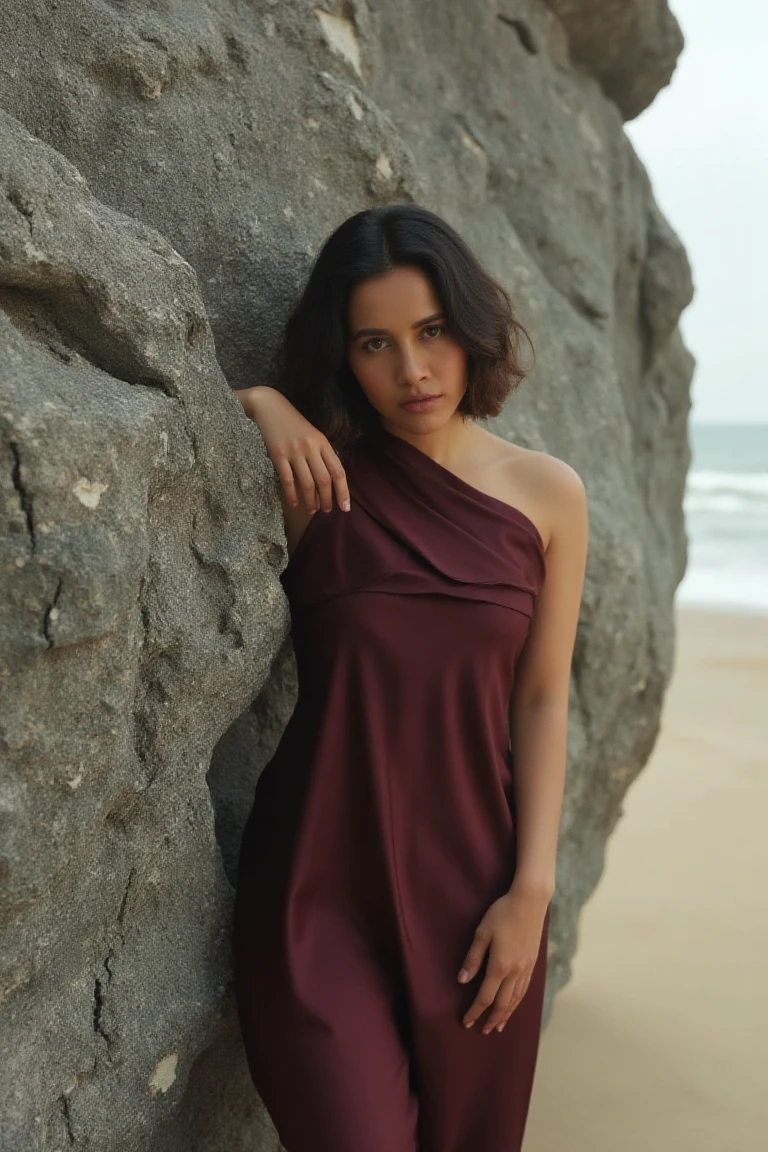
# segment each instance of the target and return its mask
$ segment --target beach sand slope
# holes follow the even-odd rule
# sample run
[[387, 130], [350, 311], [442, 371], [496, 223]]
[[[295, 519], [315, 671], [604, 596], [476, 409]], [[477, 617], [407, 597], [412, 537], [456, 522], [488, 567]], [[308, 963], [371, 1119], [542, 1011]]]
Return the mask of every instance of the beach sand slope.
[[606, 869], [599, 885], [583, 912], [573, 980], [558, 996], [543, 1036], [524, 1152], [763, 1152], [768, 1146], [768, 668], [768, 617], [677, 609], [678, 639], [675, 671], [665, 703], [661, 733], [649, 765], [628, 792], [623, 817], [608, 845]]

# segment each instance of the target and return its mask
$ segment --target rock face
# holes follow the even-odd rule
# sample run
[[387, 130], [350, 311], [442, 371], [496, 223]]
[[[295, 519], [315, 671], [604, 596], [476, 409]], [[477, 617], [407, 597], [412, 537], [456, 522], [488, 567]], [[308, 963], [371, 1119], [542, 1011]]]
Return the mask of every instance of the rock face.
[[260, 690], [289, 621], [276, 575], [284, 541], [261, 443], [218, 367], [194, 271], [157, 232], [94, 201], [82, 176], [63, 158], [2, 113], [0, 198], [0, 330], [2, 342], [2, 564], [3, 940], [0, 982], [3, 999], [3, 1148], [59, 1148], [80, 1143], [95, 1148], [149, 1148], [178, 1078], [185, 1082], [192, 1058], [208, 1043], [227, 993], [230, 892], [216, 844], [206, 773], [215, 741]]
[[598, 79], [608, 97], [615, 101], [626, 119], [634, 118], [649, 105], [662, 87], [668, 84], [683, 45], [682, 33], [665, 0], [545, 0], [562, 22], [567, 32], [571, 59]]
[[686, 432], [692, 359], [682, 344], [677, 320], [693, 294], [689, 266], [622, 128], [669, 79], [681, 39], [661, 0], [499, 0], [498, 5], [349, 0], [325, 4], [186, 0], [30, 0], [0, 14], [0, 333], [2, 652], [0, 920], [0, 1145], [11, 1152], [89, 1148], [105, 1152], [265, 1152], [276, 1147], [275, 1133], [248, 1080], [231, 1000], [229, 933], [234, 861], [253, 786], [293, 707], [295, 688], [286, 606], [277, 577], [285, 561], [276, 479], [257, 431], [228, 389], [262, 381], [291, 303], [324, 236], [354, 210], [395, 199], [422, 202], [450, 220], [513, 294], [537, 350], [537, 367], [493, 430], [569, 460], [585, 480], [590, 503], [590, 554], [573, 669], [569, 768], [552, 923], [548, 1001], [568, 978], [581, 907], [595, 886], [624, 795], [653, 748], [674, 652], [672, 601], [687, 560], [681, 497], [689, 458]]

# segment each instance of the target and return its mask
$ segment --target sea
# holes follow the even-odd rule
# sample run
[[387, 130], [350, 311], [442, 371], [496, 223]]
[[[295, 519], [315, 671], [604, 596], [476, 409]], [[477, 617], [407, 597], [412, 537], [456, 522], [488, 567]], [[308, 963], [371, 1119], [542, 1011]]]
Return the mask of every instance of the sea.
[[690, 422], [689, 429], [692, 458], [687, 480], [684, 507], [688, 547], [688, 568], [676, 594], [676, 605], [686, 607], [768, 614], [768, 424], [704, 423]]

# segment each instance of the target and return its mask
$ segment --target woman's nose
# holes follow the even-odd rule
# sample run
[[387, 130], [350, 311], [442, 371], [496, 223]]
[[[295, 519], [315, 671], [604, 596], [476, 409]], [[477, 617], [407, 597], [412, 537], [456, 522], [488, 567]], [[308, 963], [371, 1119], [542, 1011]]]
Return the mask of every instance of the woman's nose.
[[405, 347], [402, 351], [401, 358], [401, 372], [402, 378], [405, 383], [412, 384], [421, 382], [427, 374], [427, 370], [424, 362], [424, 358], [421, 354], [420, 350], [414, 350], [409, 347]]

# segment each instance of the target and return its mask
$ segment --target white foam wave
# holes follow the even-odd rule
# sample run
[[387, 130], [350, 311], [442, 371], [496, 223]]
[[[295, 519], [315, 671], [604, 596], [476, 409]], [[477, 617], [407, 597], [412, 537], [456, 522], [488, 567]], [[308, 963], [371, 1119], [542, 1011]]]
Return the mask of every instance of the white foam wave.
[[764, 614], [768, 614], [768, 580], [764, 571], [756, 570], [749, 571], [735, 567], [730, 570], [693, 566], [689, 567], [676, 593], [675, 602], [682, 606], [720, 608]]
[[768, 473], [763, 472], [749, 473], [723, 472], [711, 470], [694, 471], [688, 472], [687, 481], [687, 487], [690, 492], [703, 493], [731, 493], [754, 497], [768, 497]]
[[[761, 507], [761, 502], [746, 499], [740, 496], [727, 493], [694, 493], [685, 494], [684, 505], [685, 513], [712, 513], [730, 514], [738, 513], [760, 511]], [[768, 510], [768, 500], [765, 508]]]

